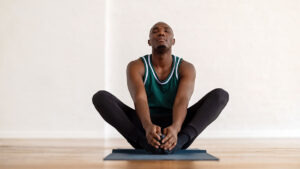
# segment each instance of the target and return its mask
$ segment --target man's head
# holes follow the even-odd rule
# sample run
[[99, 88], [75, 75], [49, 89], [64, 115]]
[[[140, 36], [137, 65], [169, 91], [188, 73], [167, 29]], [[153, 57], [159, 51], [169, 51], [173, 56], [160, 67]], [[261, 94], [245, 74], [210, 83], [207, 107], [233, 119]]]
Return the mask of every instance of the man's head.
[[175, 41], [173, 31], [171, 27], [167, 24], [163, 22], [158, 22], [152, 27], [149, 34], [149, 37], [148, 44], [153, 47], [151, 48], [154, 50], [161, 52], [171, 49], [172, 45], [176, 44], [175, 43]]

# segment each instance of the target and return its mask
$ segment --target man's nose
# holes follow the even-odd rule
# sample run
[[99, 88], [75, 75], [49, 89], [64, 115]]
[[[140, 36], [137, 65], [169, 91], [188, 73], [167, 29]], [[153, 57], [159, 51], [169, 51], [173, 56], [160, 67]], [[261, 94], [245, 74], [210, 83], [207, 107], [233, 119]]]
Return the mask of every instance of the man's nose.
[[161, 36], [165, 36], [165, 32], [163, 30], [159, 31], [159, 34], [157, 35]]

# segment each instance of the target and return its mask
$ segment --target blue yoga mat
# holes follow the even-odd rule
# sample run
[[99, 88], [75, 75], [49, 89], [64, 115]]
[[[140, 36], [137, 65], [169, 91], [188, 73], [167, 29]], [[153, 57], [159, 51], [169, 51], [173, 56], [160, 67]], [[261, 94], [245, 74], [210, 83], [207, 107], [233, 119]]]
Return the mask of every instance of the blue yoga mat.
[[113, 149], [111, 153], [104, 158], [104, 160], [191, 160], [195, 161], [196, 160], [209, 160], [218, 161], [219, 159], [207, 153], [206, 150], [194, 149], [182, 150], [178, 150], [176, 153], [172, 154], [152, 154], [142, 149]]

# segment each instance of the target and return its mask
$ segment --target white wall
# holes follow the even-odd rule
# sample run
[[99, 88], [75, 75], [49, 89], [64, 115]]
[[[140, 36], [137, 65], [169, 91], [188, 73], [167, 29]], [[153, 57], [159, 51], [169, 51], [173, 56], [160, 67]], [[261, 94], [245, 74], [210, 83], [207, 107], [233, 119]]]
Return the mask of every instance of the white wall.
[[[197, 71], [197, 75], [195, 91], [190, 103], [193, 104], [211, 90], [218, 87], [226, 89], [230, 94], [230, 100], [227, 106], [217, 120], [203, 133], [202, 137], [234, 137], [259, 136], [263, 137], [272, 136], [300, 136], [300, 103], [300, 78], [299, 74], [300, 68], [300, 52], [299, 48], [300, 40], [300, 24], [299, 20], [300, 14], [300, 1], [286, 1], [282, 0], [272, 1], [262, 0], [248, 1], [214, 1], [194, 0], [190, 1], [178, 0], [163, 1], [159, 0], [149, 1], [135, 0], [131, 1], [111, 0], [109, 4], [110, 30], [108, 34], [110, 40], [109, 44], [108, 67], [108, 89], [123, 101], [133, 107], [126, 85], [119, 85], [126, 83], [125, 71], [127, 62], [143, 55], [151, 52], [151, 48], [147, 44], [149, 30], [154, 23], [161, 20], [169, 23], [174, 30], [176, 42], [173, 53], [193, 63]], [[119, 136], [113, 128], [108, 128], [112, 136]]]
[[97, 91], [104, 88], [111, 92], [128, 105], [133, 106], [126, 84], [125, 70], [128, 62], [152, 51], [147, 44], [149, 28], [158, 21], [165, 21], [171, 25], [175, 33], [176, 43], [173, 49], [173, 53], [193, 63], [197, 71], [196, 87], [190, 106], [214, 88], [221, 87], [229, 92], [230, 100], [227, 106], [217, 120], [203, 132], [202, 137], [291, 137], [300, 136], [300, 104], [299, 73], [300, 69], [299, 31], [300, 3], [296, 0], [286, 1], [282, 0], [270, 1], [265, 0], [243, 1], [213, 1], [195, 0], [187, 1], [179, 0], [159, 1], [133, 0], [129, 1], [113, 0], [85, 1], [81, 0], [71, 1], [64, 0], [56, 1], [20, 1], [0, 1], [0, 137], [122, 137], [100, 118], [91, 103], [91, 95]]
[[105, 0], [98, 1], [92, 0], [87, 1], [81, 0], [74, 1], [70, 0], [26, 0], [8, 1], [0, 1], [0, 94], [0, 137], [76, 137], [103, 136], [104, 122], [97, 113], [92, 105], [92, 95], [98, 90], [104, 87], [104, 60], [105, 12]]

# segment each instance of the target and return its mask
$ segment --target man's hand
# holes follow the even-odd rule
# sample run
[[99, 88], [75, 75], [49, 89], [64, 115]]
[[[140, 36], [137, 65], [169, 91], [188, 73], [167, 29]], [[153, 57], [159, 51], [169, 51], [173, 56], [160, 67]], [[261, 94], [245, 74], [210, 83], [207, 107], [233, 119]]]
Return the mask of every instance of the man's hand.
[[159, 148], [160, 144], [161, 145], [159, 141], [160, 140], [161, 132], [161, 127], [153, 124], [149, 124], [145, 129], [146, 133], [146, 137], [149, 144], [156, 148]]
[[163, 130], [163, 134], [166, 135], [164, 139], [162, 141], [162, 145], [159, 147], [164, 149], [167, 150], [171, 150], [176, 146], [177, 142], [177, 136], [179, 131], [178, 130], [176, 127], [171, 125], [171, 126], [168, 127]]

